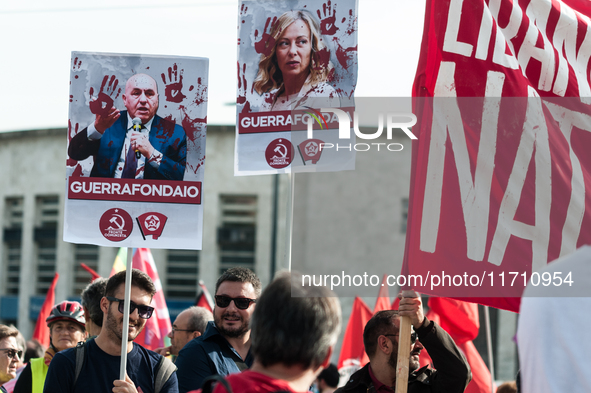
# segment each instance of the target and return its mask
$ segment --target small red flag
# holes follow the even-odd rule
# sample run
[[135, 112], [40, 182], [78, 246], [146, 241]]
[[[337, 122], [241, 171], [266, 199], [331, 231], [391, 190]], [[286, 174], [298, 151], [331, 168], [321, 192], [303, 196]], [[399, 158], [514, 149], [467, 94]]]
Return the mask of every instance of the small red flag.
[[50, 314], [53, 307], [55, 303], [55, 287], [59, 278], [59, 274], [56, 272], [54, 278], [47, 292], [46, 297], [38, 315], [37, 321], [35, 327], [33, 334], [32, 339], [36, 339], [40, 343], [46, 348], [50, 346], [50, 336], [49, 329], [45, 321]]
[[199, 284], [199, 285], [201, 289], [201, 293], [199, 294], [195, 305], [207, 309], [212, 312], [213, 312], [213, 302], [211, 297], [204, 283], [200, 279]]
[[353, 371], [363, 366], [369, 362], [368, 356], [365, 352], [363, 342], [363, 331], [365, 326], [373, 314], [371, 310], [361, 298], [356, 297], [354, 301], [351, 314], [345, 331], [338, 363], [338, 369], [348, 368]]
[[376, 301], [374, 309], [374, 314], [380, 311], [392, 309], [391, 308], [388, 288], [386, 280], [388, 275], [384, 274], [382, 282], [382, 286], [380, 288]]
[[92, 277], [92, 281], [96, 280], [97, 278], [101, 278], [101, 276], [94, 270], [87, 265], [83, 263], [80, 263], [80, 266], [89, 273], [90, 273]]

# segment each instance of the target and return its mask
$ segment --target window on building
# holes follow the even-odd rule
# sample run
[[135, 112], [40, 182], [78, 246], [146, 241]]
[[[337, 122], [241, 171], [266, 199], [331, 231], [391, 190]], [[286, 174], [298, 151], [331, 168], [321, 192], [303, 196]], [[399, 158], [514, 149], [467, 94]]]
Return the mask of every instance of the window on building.
[[239, 266], [246, 267], [254, 271], [255, 261], [256, 224], [257, 214], [257, 197], [252, 195], [220, 195], [221, 219], [220, 227], [218, 229], [218, 244], [220, 248], [220, 259], [219, 270], [220, 274], [232, 267]]
[[23, 210], [24, 204], [22, 196], [21, 198], [7, 198], [5, 202], [5, 226], [3, 232], [3, 240], [5, 244], [5, 271], [3, 276], [5, 277], [4, 285], [6, 289], [6, 294], [13, 295], [18, 295], [19, 289], [19, 283], [21, 259], [22, 230], [23, 216]]
[[194, 300], [197, 295], [197, 291], [199, 276], [199, 252], [194, 250], [168, 250], [167, 258], [166, 295], [167, 298], [188, 299]]
[[83, 289], [91, 282], [92, 278], [91, 274], [79, 265], [83, 263], [95, 271], [98, 271], [99, 247], [95, 245], [77, 244], [74, 247], [74, 271], [73, 296], [79, 296]]
[[34, 238], [36, 246], [37, 268], [37, 274], [36, 293], [40, 295], [45, 295], [53, 279], [56, 269], [57, 237], [57, 224], [59, 217], [59, 196], [46, 196], [44, 197], [38, 197], [36, 201], [36, 225], [34, 231]]
[[402, 198], [401, 203], [402, 210], [401, 219], [401, 233], [406, 233], [407, 225], [408, 213], [409, 199], [407, 198]]

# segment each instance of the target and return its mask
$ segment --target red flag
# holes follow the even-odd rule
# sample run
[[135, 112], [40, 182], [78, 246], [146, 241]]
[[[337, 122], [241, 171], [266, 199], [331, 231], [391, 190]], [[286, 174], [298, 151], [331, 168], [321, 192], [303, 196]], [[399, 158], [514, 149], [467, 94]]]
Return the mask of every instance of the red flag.
[[342, 376], [353, 372], [369, 362], [368, 356], [365, 352], [363, 342], [363, 331], [367, 323], [372, 316], [371, 310], [361, 298], [356, 297], [354, 301], [351, 314], [349, 318], [343, 339], [338, 364], [338, 368]]
[[439, 323], [443, 329], [447, 331], [453, 338], [457, 345], [459, 345], [467, 341], [471, 341], [477, 337], [480, 328], [479, 321], [478, 306], [474, 303], [470, 303], [453, 299], [438, 297], [430, 297], [428, 303], [429, 309], [440, 316]]
[[36, 339], [40, 343], [46, 348], [50, 346], [50, 338], [49, 329], [45, 321], [50, 314], [53, 307], [55, 303], [55, 287], [59, 278], [59, 274], [56, 272], [54, 278], [47, 292], [46, 297], [38, 315], [37, 321], [35, 327], [33, 334], [32, 339]]
[[382, 282], [382, 286], [380, 288], [376, 301], [374, 309], [374, 314], [380, 311], [385, 310], [392, 310], [390, 303], [388, 287], [386, 280], [388, 275], [384, 274]]
[[466, 388], [465, 393], [491, 393], [491, 375], [486, 365], [474, 345], [472, 341], [466, 341], [466, 342], [458, 346], [463, 352], [470, 366], [472, 374], [472, 379]]
[[421, 293], [465, 299], [517, 312], [521, 294], [532, 275], [552, 260], [572, 252], [580, 245], [591, 243], [591, 210], [585, 208], [586, 195], [591, 195], [591, 166], [588, 152], [591, 148], [591, 118], [587, 100], [591, 93], [588, 72], [591, 60], [580, 58], [583, 39], [589, 39], [590, 19], [576, 12], [591, 12], [589, 1], [574, 0], [545, 2], [501, 0], [484, 1], [427, 0], [422, 46], [413, 88], [413, 112], [418, 118], [412, 132], [419, 136], [413, 143], [407, 238], [402, 276], [420, 278], [409, 285]]
[[81, 267], [91, 274], [92, 276], [92, 281], [96, 280], [97, 278], [101, 278], [101, 276], [94, 270], [87, 265], [83, 263], [80, 263]]
[[212, 312], [213, 312], [213, 302], [211, 297], [204, 283], [200, 279], [199, 284], [201, 290], [200, 294], [199, 294], [195, 305], [198, 306], [203, 307], [207, 309]]
[[[479, 329], [479, 317], [477, 304], [446, 298], [430, 297], [428, 304], [430, 309], [427, 315], [427, 319], [436, 321], [443, 329], [447, 331], [454, 340], [458, 346], [463, 352], [472, 370], [472, 380], [468, 385], [465, 392], [472, 393], [491, 393], [491, 376], [489, 371], [473, 343], [472, 340], [477, 337]], [[421, 366], [431, 363], [428, 353], [425, 357], [421, 352]]]

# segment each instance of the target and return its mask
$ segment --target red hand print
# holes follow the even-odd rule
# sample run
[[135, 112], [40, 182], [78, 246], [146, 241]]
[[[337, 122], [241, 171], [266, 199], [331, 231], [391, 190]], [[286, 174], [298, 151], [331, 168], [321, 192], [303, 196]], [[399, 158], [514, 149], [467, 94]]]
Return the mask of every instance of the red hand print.
[[[114, 99], [117, 99], [122, 90], [118, 87], [119, 83], [114, 74], [109, 80], [109, 75], [105, 75], [102, 82], [98, 98], [90, 102], [89, 106], [92, 113], [96, 115], [107, 116], [113, 106]], [[94, 90], [91, 86], [89, 93], [92, 100]]]
[[73, 62], [72, 70], [79, 70], [81, 66], [82, 61], [77, 59], [79, 58], [77, 57], [76, 57]]
[[[277, 20], [277, 17], [274, 17], [272, 22], [270, 16], [266, 22], [264, 30], [259, 41], [254, 43], [255, 50], [257, 53], [262, 54], [266, 56], [270, 55], [276, 41], [270, 34]], [[255, 29], [255, 34], [254, 36], [256, 42], [259, 32]]]
[[326, 47], [321, 50], [317, 52], [316, 53], [316, 63], [314, 67], [315, 70], [322, 70], [326, 68], [328, 68], [330, 60], [330, 52], [327, 47]]
[[182, 89], [183, 69], [181, 69], [179, 74], [176, 62], [173, 66], [168, 68], [168, 83], [165, 73], [160, 74], [165, 85], [165, 95], [167, 101], [175, 103], [180, 103], [187, 97], [182, 94]]
[[[322, 9], [322, 15], [321, 10], [317, 10], [317, 14], [321, 21], [320, 26], [321, 34], [326, 35], [334, 35], [338, 29], [335, 24], [336, 20], [336, 3], [333, 8], [330, 0], [328, 2], [323, 4]], [[330, 14], [332, 10], [332, 15]]]
[[72, 127], [71, 121], [72, 120], [68, 119], [68, 142], [78, 133], [79, 127], [79, 123], [76, 123], [73, 130]]
[[335, 49], [337, 59], [338, 61], [344, 69], [348, 69], [353, 63], [355, 58], [355, 53], [357, 50], [357, 46], [344, 49], [340, 44], [336, 37], [332, 39], [335, 43], [336, 51]]
[[246, 63], [243, 64], [242, 69], [242, 76], [241, 74], [240, 65], [239, 61], [237, 64], [238, 80], [238, 91], [237, 104], [244, 104], [246, 101], [246, 99], [247, 83], [245, 75], [246, 67]]
[[[353, 33], [357, 30], [357, 19], [356, 15], [354, 18], [353, 13], [353, 9], [349, 10], [349, 15], [347, 24], [346, 33], [347, 35], [351, 35]], [[343, 17], [342, 22], [343, 24], [347, 19], [348, 18], [344, 18]]]

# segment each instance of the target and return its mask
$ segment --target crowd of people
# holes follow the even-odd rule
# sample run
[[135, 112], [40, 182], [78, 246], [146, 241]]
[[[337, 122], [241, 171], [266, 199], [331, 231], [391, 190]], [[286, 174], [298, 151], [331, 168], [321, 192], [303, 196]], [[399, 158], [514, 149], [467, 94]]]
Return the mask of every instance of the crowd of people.
[[[401, 297], [399, 310], [379, 311], [365, 325], [362, 339], [370, 362], [353, 374], [348, 381], [341, 381], [337, 367], [330, 362], [342, 323], [339, 299], [326, 287], [301, 287], [298, 273], [281, 272], [263, 291], [259, 278], [249, 269], [238, 267], [225, 271], [216, 282], [214, 312], [194, 305], [178, 314], [169, 333], [171, 346], [151, 351], [133, 342], [155, 310], [150, 305], [156, 289], [148, 275], [136, 269], [132, 271], [129, 324], [127, 333], [123, 334], [124, 317], [125, 270], [107, 279], [96, 279], [81, 293], [81, 302], [65, 301], [55, 305], [46, 321], [50, 334], [50, 347], [40, 354], [38, 345], [26, 344], [16, 328], [0, 324], [0, 391], [7, 393], [7, 386], [15, 393], [91, 392], [140, 393], [212, 392], [217, 393], [316, 392], [321, 393], [394, 392], [401, 317], [409, 317], [413, 327], [410, 338], [408, 392], [463, 392], [472, 378], [469, 364], [450, 336], [435, 322], [424, 317], [421, 297]], [[127, 347], [126, 377], [120, 380], [122, 342], [124, 335]], [[422, 349], [427, 349], [435, 368], [419, 366], [419, 356]]]

